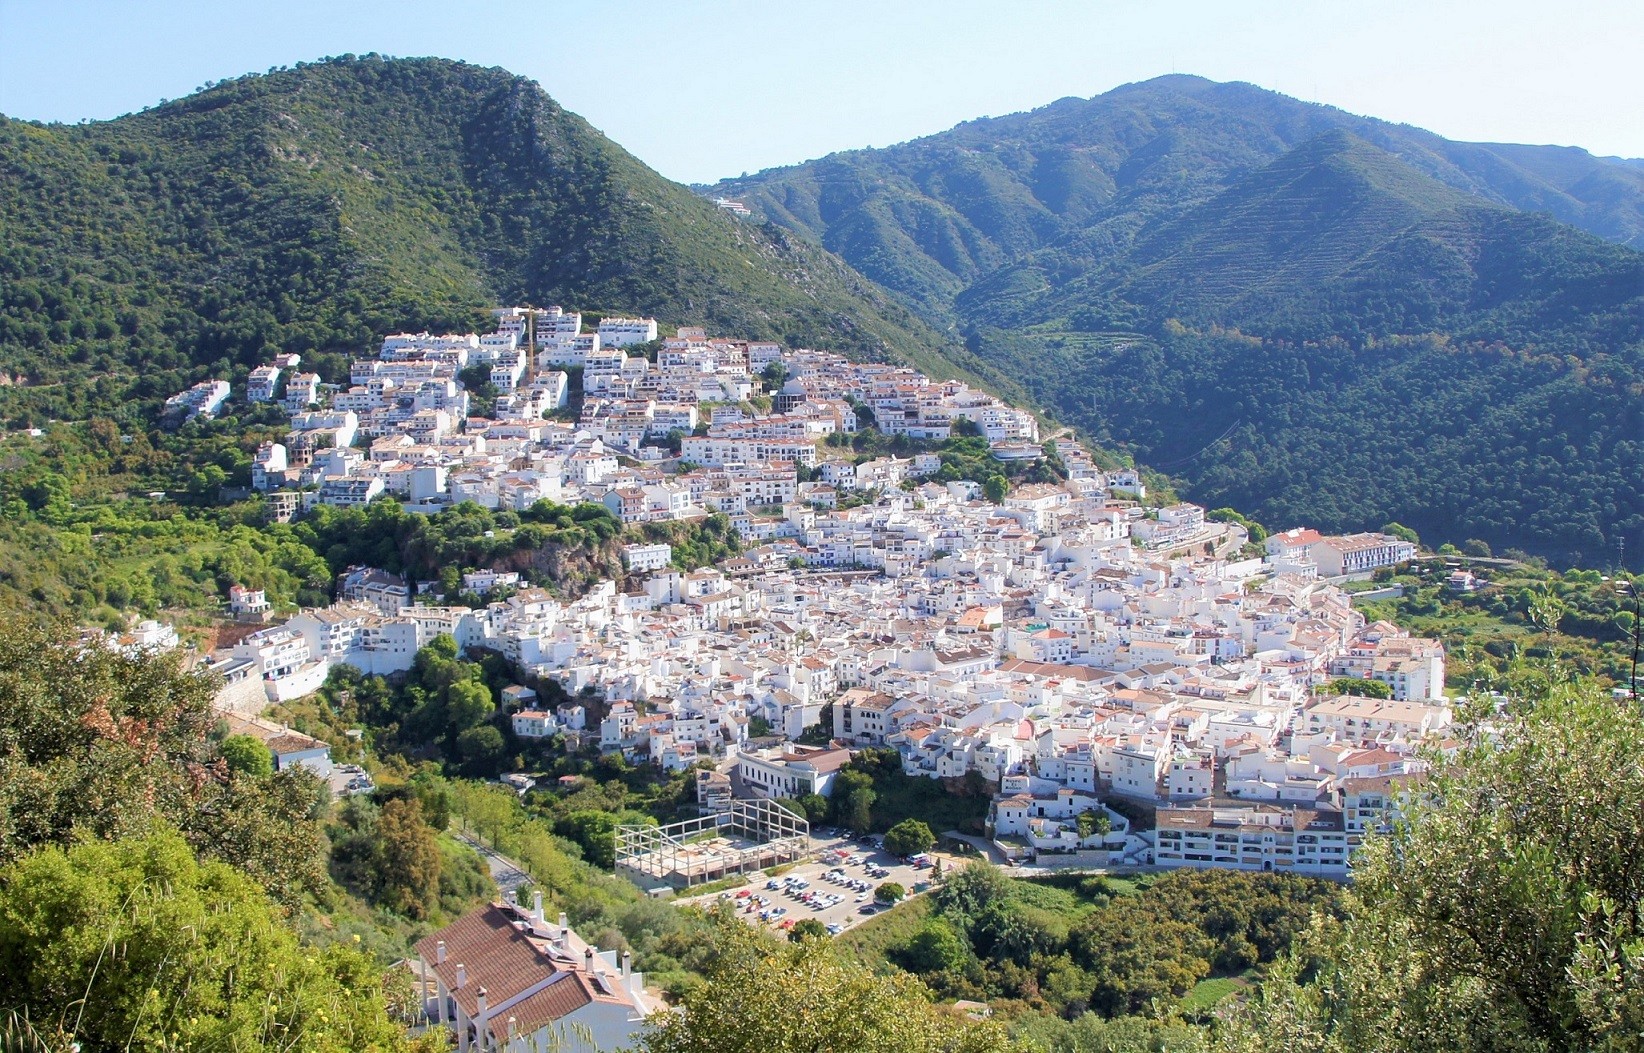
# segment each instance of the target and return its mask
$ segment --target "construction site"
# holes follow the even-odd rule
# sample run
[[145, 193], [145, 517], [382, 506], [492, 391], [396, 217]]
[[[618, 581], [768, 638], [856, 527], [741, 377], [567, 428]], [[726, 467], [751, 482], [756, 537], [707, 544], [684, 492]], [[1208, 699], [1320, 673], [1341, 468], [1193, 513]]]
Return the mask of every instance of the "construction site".
[[725, 810], [662, 826], [622, 825], [616, 829], [615, 871], [648, 891], [664, 889], [682, 890], [738, 874], [746, 874], [806, 858], [811, 852], [809, 823], [771, 800], [733, 800]]

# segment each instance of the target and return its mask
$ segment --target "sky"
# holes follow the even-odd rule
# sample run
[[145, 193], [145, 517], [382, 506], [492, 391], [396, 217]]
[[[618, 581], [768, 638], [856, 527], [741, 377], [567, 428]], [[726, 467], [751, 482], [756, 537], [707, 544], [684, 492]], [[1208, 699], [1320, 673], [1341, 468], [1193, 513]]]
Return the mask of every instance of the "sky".
[[1357, 113], [1420, 126], [1454, 139], [1583, 146], [1596, 154], [1644, 157], [1644, 3], [1408, 0], [1124, 0], [995, 0], [585, 0], [262, 0], [0, 0], [0, 112], [15, 118], [69, 122], [106, 119], [189, 93], [207, 82], [337, 54], [439, 55], [523, 73], [666, 177], [700, 183], [859, 147], [890, 145], [981, 116], [998, 116], [1172, 72], [1243, 81]]

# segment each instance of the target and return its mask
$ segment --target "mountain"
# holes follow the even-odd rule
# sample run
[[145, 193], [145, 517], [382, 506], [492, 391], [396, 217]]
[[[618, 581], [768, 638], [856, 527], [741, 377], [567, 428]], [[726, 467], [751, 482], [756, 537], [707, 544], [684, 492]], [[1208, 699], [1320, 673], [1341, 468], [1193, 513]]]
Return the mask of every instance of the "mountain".
[[1436, 541], [1474, 538], [1566, 561], [1613, 562], [1624, 538], [1629, 563], [1644, 552], [1644, 417], [1644, 254], [1644, 170], [1565, 148], [1467, 144], [1239, 85], [1173, 76], [1016, 115], [979, 120], [901, 146], [844, 153], [719, 184], [712, 189], [836, 252], [940, 326], [959, 327], [972, 350], [1062, 419], [1180, 478], [1189, 497], [1283, 523], [1307, 521], [1338, 530], [1401, 520]]
[[562, 303], [593, 311], [634, 311], [736, 334], [908, 359], [949, 374], [968, 361], [892, 298], [825, 251], [781, 229], [742, 222], [656, 173], [549, 98], [535, 83], [505, 72], [436, 59], [366, 58], [337, 59], [225, 82], [187, 98], [107, 122], [70, 126], [0, 120], [0, 375], [0, 414], [13, 420], [103, 412], [165, 395], [207, 372], [238, 377], [275, 350], [299, 351], [330, 380], [385, 331], [484, 325], [484, 309], [503, 302]]
[[1619, 158], [1599, 158], [1574, 148], [1453, 142], [1421, 129], [1374, 120], [1238, 83], [1218, 83], [1191, 76], [1173, 75], [1119, 88], [1091, 99], [1064, 99], [1028, 113], [970, 121], [938, 134], [888, 148], [851, 151], [716, 184], [713, 191], [742, 200], [764, 217], [812, 236], [884, 285], [920, 302], [938, 301], [1006, 260], [1079, 232], [1093, 248], [1123, 249], [1147, 220], [1200, 202], [1326, 132], [1344, 131], [1382, 150], [1434, 180], [1491, 204], [1541, 213], [1618, 243], [1644, 249], [1644, 165]]

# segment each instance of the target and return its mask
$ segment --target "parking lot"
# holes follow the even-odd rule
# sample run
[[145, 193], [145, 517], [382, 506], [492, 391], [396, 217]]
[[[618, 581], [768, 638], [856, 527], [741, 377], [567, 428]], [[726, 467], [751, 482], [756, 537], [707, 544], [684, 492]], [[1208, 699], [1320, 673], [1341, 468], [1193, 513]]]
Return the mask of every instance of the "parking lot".
[[[752, 923], [783, 929], [800, 920], [811, 917], [830, 927], [830, 932], [843, 932], [869, 917], [862, 908], [886, 909], [874, 902], [873, 891], [886, 881], [899, 883], [913, 895], [916, 885], [929, 881], [931, 871], [901, 861], [872, 844], [837, 835], [812, 837], [819, 851], [816, 858], [796, 865], [773, 879], [758, 873], [750, 875], [750, 883], [743, 887], [679, 900], [705, 906], [721, 900], [735, 903], [739, 915]], [[957, 862], [951, 857], [940, 856], [944, 872], [950, 872]]]

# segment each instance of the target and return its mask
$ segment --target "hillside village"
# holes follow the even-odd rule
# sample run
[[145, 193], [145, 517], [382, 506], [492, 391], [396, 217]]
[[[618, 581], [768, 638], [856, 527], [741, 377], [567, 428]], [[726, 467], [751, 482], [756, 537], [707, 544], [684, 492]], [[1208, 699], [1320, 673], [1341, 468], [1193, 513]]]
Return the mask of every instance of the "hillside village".
[[[503, 309], [493, 334], [388, 336], [377, 358], [354, 362], [350, 387], [328, 388], [288, 358], [255, 371], [247, 397], [272, 402], [283, 387], [291, 434], [258, 450], [254, 479], [277, 517], [298, 516], [317, 503], [364, 504], [387, 495], [426, 513], [464, 502], [520, 511], [539, 501], [599, 503], [626, 524], [729, 515], [745, 550], [717, 566], [679, 570], [666, 544], [628, 545], [626, 582], [602, 581], [578, 596], [558, 596], [513, 574], [465, 567], [464, 590], [500, 596], [482, 607], [429, 603], [431, 586], [360, 566], [339, 580], [337, 602], [259, 629], [210, 660], [225, 679], [220, 705], [245, 714], [316, 690], [337, 663], [384, 675], [408, 670], [419, 648], [445, 634], [466, 651], [500, 651], [525, 678], [551, 678], [580, 701], [540, 708], [528, 688], [509, 692], [515, 737], [611, 752], [673, 772], [696, 768], [702, 808], [727, 808], [733, 796], [827, 796], [854, 748], [895, 749], [907, 775], [947, 781], [979, 776], [995, 793], [986, 833], [1010, 858], [1248, 869], [1346, 877], [1359, 838], [1388, 819], [1400, 784], [1420, 774], [1419, 746], [1441, 741], [1449, 723], [1443, 647], [1357, 613], [1339, 582], [1413, 557], [1413, 544], [1377, 533], [1335, 537], [1295, 528], [1254, 547], [1242, 525], [1210, 521], [1191, 503], [1147, 508], [1145, 484], [1133, 470], [1104, 471], [1067, 435], [1040, 444], [1036, 418], [958, 382], [933, 380], [911, 369], [683, 330], [660, 340], [654, 319], [605, 318], [589, 331], [574, 310]], [[868, 427], [926, 442], [975, 433], [999, 461], [1055, 459], [1067, 478], [1018, 486], [990, 502], [978, 480], [932, 481], [942, 461], [930, 452], [853, 460], [837, 438]], [[253, 622], [270, 616], [263, 594], [235, 586], [230, 613]], [[1386, 699], [1329, 692], [1339, 678], [1384, 683]], [[473, 416], [477, 378], [497, 392], [493, 417]], [[1151, 809], [1155, 822], [1132, 824], [1104, 801]]]

